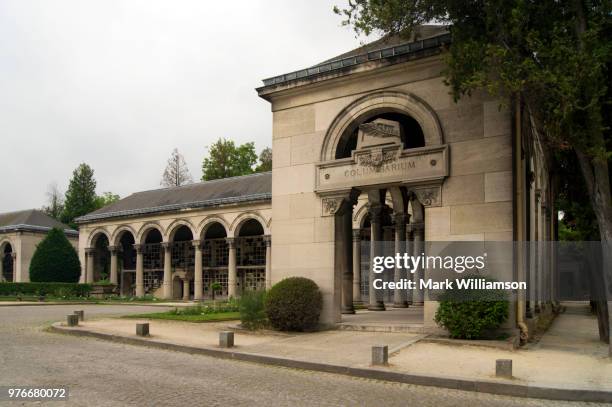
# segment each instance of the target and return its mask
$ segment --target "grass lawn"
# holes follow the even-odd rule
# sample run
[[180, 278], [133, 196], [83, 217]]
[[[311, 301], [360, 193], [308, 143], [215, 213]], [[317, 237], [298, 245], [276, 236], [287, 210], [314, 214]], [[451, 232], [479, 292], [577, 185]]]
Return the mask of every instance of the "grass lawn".
[[[87, 297], [65, 298], [45, 297], [44, 302], [87, 302], [96, 303], [101, 300], [96, 298], [91, 297]], [[28, 302], [39, 302], [39, 296], [23, 296], [19, 297], [15, 296], [0, 296], [0, 302], [4, 301], [9, 302], [27, 301]]]
[[225, 312], [201, 314], [182, 314], [171, 311], [166, 312], [130, 315], [124, 316], [121, 318], [151, 319], [174, 320], [199, 323], [208, 322], [214, 322], [236, 320], [240, 319], [240, 315], [239, 312]]

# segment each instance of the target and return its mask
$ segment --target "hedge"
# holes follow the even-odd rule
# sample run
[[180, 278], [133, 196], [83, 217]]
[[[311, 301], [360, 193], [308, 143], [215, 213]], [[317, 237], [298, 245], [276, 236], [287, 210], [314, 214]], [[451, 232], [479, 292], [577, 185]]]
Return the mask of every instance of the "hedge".
[[268, 317], [270, 324], [276, 329], [284, 331], [308, 331], [316, 328], [322, 308], [322, 295], [318, 287], [315, 282], [309, 279], [301, 277], [291, 277], [281, 281], [273, 286], [267, 294], [265, 298], [265, 311]]
[[16, 283], [10, 282], [2, 282], [0, 285], [0, 296], [34, 295], [38, 296], [43, 295], [55, 297], [88, 297], [92, 289], [92, 284], [64, 283], [49, 283], [27, 282]]

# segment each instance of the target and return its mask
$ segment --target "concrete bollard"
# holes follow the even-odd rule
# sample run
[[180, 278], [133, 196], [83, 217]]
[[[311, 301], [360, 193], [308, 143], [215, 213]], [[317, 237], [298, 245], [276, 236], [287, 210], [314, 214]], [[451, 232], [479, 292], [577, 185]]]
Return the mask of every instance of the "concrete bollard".
[[497, 359], [496, 362], [496, 376], [499, 377], [508, 378], [512, 378], [512, 360], [510, 359]]
[[228, 331], [223, 331], [219, 333], [219, 346], [225, 348], [230, 348], [234, 346], [234, 332]]
[[67, 315], [67, 326], [78, 326], [78, 322], [79, 320], [78, 315], [73, 314], [71, 315]]
[[82, 310], [76, 310], [78, 311], [74, 311], [74, 314], [78, 316], [79, 320], [80, 321], [84, 321], [84, 311]]
[[388, 346], [384, 345], [374, 345], [376, 346], [372, 346], [372, 365], [384, 365], [384, 366], [388, 365]]
[[137, 323], [136, 326], [136, 332], [137, 336], [149, 336], [149, 323]]

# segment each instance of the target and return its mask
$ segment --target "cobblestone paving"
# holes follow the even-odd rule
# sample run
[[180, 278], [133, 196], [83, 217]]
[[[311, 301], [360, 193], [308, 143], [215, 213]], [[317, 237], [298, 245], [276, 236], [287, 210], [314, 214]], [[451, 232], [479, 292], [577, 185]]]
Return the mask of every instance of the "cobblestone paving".
[[[74, 337], [44, 332], [43, 327], [54, 321], [60, 320], [74, 309], [85, 309], [86, 316], [149, 312], [151, 308], [140, 306], [58, 306], [0, 307], [0, 385], [39, 386], [70, 386], [70, 399], [68, 403], [47, 401], [47, 405], [104, 406], [137, 405], [142, 406], [361, 406], [533, 406], [582, 405], [586, 404], [515, 398], [385, 382], [218, 359], [181, 353], [113, 343], [94, 339]], [[3, 402], [9, 406], [21, 404], [18, 402]], [[21, 405], [34, 405], [30, 402]]]

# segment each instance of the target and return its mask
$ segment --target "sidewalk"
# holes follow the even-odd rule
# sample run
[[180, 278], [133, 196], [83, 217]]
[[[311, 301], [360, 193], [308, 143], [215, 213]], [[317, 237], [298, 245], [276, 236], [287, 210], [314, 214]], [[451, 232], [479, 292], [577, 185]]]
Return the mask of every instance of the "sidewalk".
[[[135, 343], [181, 350], [246, 360], [308, 368], [311, 363], [313, 369], [349, 374], [353, 371], [359, 376], [488, 392], [548, 398], [600, 401], [612, 401], [612, 362], [608, 361], [606, 345], [597, 341], [596, 318], [572, 307], [568, 312], [560, 315], [539, 343], [517, 351], [503, 350], [474, 346], [461, 346], [419, 342], [425, 335], [410, 333], [331, 331], [298, 334], [252, 333], [236, 329], [235, 348], [228, 350], [218, 348], [218, 333], [223, 330], [235, 330], [236, 324], [226, 322], [197, 324], [181, 322], [150, 320], [151, 338], [135, 337], [135, 323], [144, 321], [130, 319], [107, 319], [84, 321], [78, 328], [67, 328], [58, 323], [54, 325], [54, 329], [76, 334], [89, 334], [108, 339], [129, 339], [129, 343]], [[390, 365], [386, 367], [370, 367], [371, 347], [379, 344], [389, 345]], [[495, 359], [513, 359], [514, 380], [495, 378]]]

